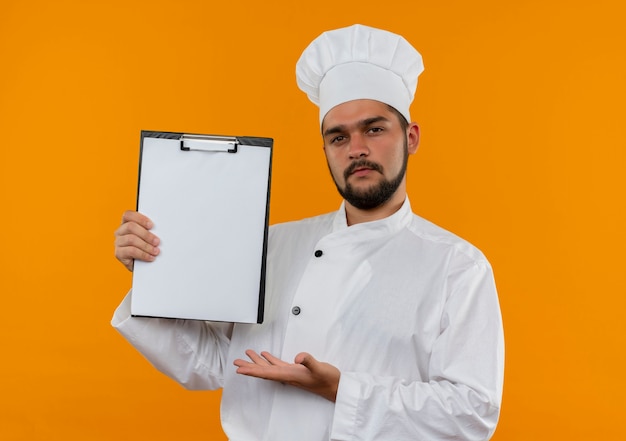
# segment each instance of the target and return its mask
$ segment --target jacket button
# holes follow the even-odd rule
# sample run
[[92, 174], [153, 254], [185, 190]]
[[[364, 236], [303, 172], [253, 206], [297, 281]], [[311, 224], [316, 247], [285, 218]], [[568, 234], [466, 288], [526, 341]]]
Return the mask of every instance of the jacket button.
[[316, 250], [314, 254], [316, 258], [317, 256], [318, 258], [322, 256], [323, 255], [323, 251], [321, 250]]
[[292, 311], [293, 316], [294, 315], [299, 315], [301, 311], [301, 308], [298, 306], [294, 306], [291, 311]]

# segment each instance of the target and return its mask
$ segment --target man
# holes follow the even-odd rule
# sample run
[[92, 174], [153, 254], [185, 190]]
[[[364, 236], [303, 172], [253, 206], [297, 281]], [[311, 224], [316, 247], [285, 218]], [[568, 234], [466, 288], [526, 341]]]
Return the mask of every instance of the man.
[[[406, 194], [406, 159], [418, 149], [419, 127], [410, 120], [409, 109], [422, 68], [421, 56], [404, 38], [385, 31], [357, 25], [321, 34], [303, 53], [296, 67], [298, 84], [320, 108], [320, 123], [329, 170], [344, 201], [337, 212], [271, 227], [268, 244], [265, 322], [261, 325], [235, 324], [129, 317], [129, 295], [116, 311], [112, 324], [160, 370], [190, 389], [223, 388], [221, 416], [224, 430], [231, 440], [305, 441], [340, 440], [485, 440], [491, 437], [498, 419], [503, 381], [503, 339], [499, 307], [490, 264], [475, 247], [412, 213]], [[116, 257], [130, 270], [134, 259], [150, 261], [159, 257], [158, 238], [149, 232], [153, 222], [137, 212], [126, 212], [116, 235]]]

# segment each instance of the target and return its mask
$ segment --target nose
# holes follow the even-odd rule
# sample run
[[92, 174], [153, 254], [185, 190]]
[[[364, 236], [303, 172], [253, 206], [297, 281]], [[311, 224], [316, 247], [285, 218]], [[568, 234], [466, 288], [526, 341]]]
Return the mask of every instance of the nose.
[[366, 141], [362, 135], [352, 135], [350, 141], [348, 154], [350, 159], [354, 159], [362, 157], [365, 157], [369, 155], [369, 149], [367, 145]]

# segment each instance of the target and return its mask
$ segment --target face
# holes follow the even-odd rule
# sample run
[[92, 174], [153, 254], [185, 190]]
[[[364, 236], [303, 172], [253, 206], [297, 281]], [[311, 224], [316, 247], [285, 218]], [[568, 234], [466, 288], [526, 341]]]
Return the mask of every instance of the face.
[[325, 116], [322, 127], [325, 153], [331, 174], [339, 192], [348, 203], [359, 209], [368, 210], [376, 208], [393, 199], [403, 199], [405, 194], [405, 178], [408, 155], [416, 152], [419, 139], [419, 130], [416, 124], [409, 124], [405, 130], [400, 123], [400, 115], [384, 103], [371, 100], [354, 100], [334, 107]]

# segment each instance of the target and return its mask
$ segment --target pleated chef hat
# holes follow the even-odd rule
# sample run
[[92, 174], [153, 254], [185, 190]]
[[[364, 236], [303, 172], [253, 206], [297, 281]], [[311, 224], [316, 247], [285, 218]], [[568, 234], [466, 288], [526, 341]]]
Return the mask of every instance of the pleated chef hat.
[[320, 109], [319, 119], [321, 124], [327, 112], [334, 107], [345, 102], [358, 99], [372, 99], [391, 105], [411, 122], [409, 109], [414, 97], [419, 75], [424, 69], [421, 55], [402, 37], [387, 31], [357, 24], [352, 26], [322, 33], [305, 49], [296, 65], [297, 84]]

